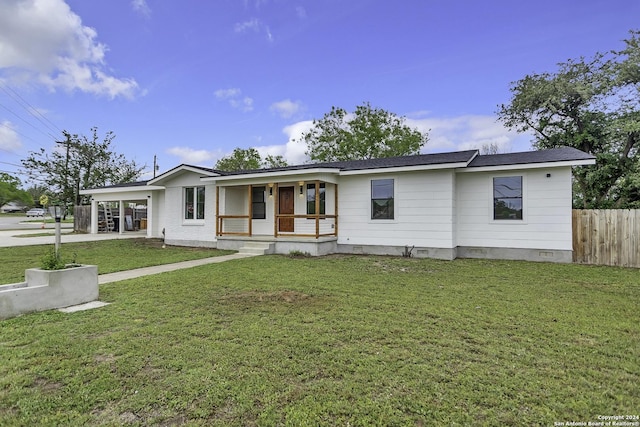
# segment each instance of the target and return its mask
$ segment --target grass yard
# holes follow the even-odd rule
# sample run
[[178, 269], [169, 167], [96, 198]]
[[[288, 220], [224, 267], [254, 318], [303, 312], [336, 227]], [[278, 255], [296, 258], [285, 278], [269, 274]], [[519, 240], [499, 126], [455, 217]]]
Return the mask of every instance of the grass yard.
[[[78, 243], [63, 243], [60, 248], [60, 253], [63, 259], [67, 261], [75, 260], [79, 263], [98, 265], [99, 273], [101, 274], [175, 262], [191, 260], [228, 254], [233, 252], [202, 248], [191, 248], [168, 246], [163, 249], [161, 240], [140, 238], [136, 239], [110, 240]], [[24, 271], [28, 268], [39, 268], [43, 257], [52, 250], [53, 245], [40, 245], [36, 246], [28, 246], [0, 248], [0, 284], [16, 283], [24, 280]]]
[[562, 422], [596, 422], [599, 416], [640, 415], [640, 270], [521, 262], [470, 260], [445, 261], [363, 256], [335, 256], [316, 258], [260, 256], [100, 286], [100, 299], [113, 304], [96, 310], [68, 314], [52, 311], [0, 321], [0, 425], [155, 425], [234, 426], [507, 425], [551, 425]]

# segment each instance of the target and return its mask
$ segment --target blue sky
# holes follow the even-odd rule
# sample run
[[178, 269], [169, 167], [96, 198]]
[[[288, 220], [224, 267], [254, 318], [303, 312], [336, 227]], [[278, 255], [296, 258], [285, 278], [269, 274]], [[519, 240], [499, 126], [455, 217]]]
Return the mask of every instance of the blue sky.
[[409, 125], [431, 132], [424, 152], [452, 151], [496, 143], [505, 151], [530, 150], [530, 136], [508, 132], [496, 119], [497, 105], [510, 101], [509, 84], [533, 72], [556, 71], [556, 63], [622, 47], [630, 29], [640, 29], [640, 2], [636, 0], [541, 0], [535, 1], [369, 0], [0, 0], [0, 171], [14, 172], [31, 150], [52, 149], [62, 130], [90, 136], [90, 128], [97, 125], [100, 137], [113, 130], [115, 150], [138, 163], [148, 165], [147, 178], [156, 154], [161, 172], [182, 163], [210, 166], [237, 147], [255, 147], [263, 154], [283, 155], [292, 165], [305, 162], [305, 146], [294, 141], [335, 105], [351, 111], [364, 102], [406, 117]]

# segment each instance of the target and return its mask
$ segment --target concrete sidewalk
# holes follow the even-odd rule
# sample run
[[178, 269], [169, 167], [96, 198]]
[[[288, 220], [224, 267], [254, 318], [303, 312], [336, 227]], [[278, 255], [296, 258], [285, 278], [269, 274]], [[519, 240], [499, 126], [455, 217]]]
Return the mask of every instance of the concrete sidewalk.
[[[243, 254], [238, 253], [229, 255], [174, 263], [136, 269], [106, 274], [97, 276], [99, 285], [130, 279], [172, 271], [189, 268], [197, 266], [223, 262], [231, 260], [259, 256], [255, 254]], [[69, 307], [59, 308], [58, 310], [65, 313], [71, 313], [103, 307], [111, 304], [96, 300], [91, 302]]]
[[[22, 230], [0, 230], [0, 247], [10, 247], [55, 244], [55, 232], [53, 228], [48, 227], [44, 229]], [[121, 234], [117, 233], [81, 234], [71, 234], [73, 230], [64, 227], [61, 231], [61, 240], [62, 244], [69, 243], [95, 241], [119, 239], [138, 238], [143, 238], [147, 236], [143, 232], [125, 232]], [[43, 233], [47, 233], [47, 236], [32, 236]]]
[[98, 281], [100, 285], [114, 282], [172, 271], [210, 264], [223, 262], [231, 260], [258, 256], [254, 254], [239, 253], [228, 255], [201, 259], [161, 265], [141, 268], [112, 273], [104, 274], [98, 276]]
[[[99, 284], [103, 284], [145, 276], [203, 265], [256, 256], [255, 254], [237, 253], [228, 255], [154, 266], [99, 275], [98, 280]], [[55, 236], [52, 224], [47, 224], [47, 228], [43, 229], [21, 230], [0, 230], [0, 247], [8, 247], [55, 244]], [[140, 232], [85, 234], [69, 234], [73, 231], [67, 228], [62, 230], [61, 240], [62, 244], [66, 243], [96, 241], [117, 239], [146, 238], [145, 234]], [[28, 237], [32, 234], [50, 233], [52, 235]]]

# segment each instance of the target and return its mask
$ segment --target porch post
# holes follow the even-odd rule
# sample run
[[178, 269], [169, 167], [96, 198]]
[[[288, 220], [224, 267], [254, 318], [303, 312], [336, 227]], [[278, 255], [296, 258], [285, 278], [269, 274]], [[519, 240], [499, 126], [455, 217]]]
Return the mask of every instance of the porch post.
[[274, 186], [274, 237], [278, 237], [278, 225], [279, 217], [278, 219], [279, 209], [279, 187], [277, 183], [275, 183]]
[[93, 199], [91, 201], [91, 216], [90, 233], [93, 234], [97, 234], [98, 232], [98, 201], [97, 201]]
[[252, 236], [252, 208], [253, 210], [252, 201], [252, 185], [248, 185], [248, 204], [249, 202], [248, 209], [248, 232], [249, 236]]
[[216, 228], [215, 233], [216, 231], [216, 237], [220, 235], [221, 227], [221, 225], [219, 225], [220, 220], [219, 217], [219, 191], [220, 189], [218, 185], [216, 185], [216, 201], [215, 199], [216, 207], [216, 213], [215, 218]]
[[[319, 237], [319, 228], [320, 222], [319, 224], [320, 210], [320, 184], [319, 180], [315, 180], [315, 229], [316, 239], [320, 238]], [[325, 186], [326, 187], [326, 183]], [[326, 188], [325, 189], [326, 192]]]
[[335, 197], [334, 204], [334, 217], [335, 215], [334, 222], [334, 234], [337, 238], [338, 234], [338, 183], [334, 184], [334, 199]]
[[152, 234], [154, 220], [153, 222], [153, 193], [147, 197], [147, 222], [146, 237], [149, 238], [153, 237], [153, 232]]
[[124, 232], [124, 223], [125, 225], [124, 217], [125, 213], [123, 200], [118, 200], [119, 206], [119, 234], [123, 234]]

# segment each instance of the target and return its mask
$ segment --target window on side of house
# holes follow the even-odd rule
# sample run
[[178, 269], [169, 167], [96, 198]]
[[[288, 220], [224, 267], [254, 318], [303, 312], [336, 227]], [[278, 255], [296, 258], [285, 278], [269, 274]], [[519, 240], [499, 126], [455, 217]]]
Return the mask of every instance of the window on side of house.
[[523, 220], [523, 176], [509, 176], [507, 177], [493, 177], [493, 220]]
[[394, 219], [394, 179], [380, 179], [371, 181], [371, 219], [375, 220], [380, 219]]
[[265, 219], [266, 217], [265, 189], [265, 187], [252, 187], [252, 219]]
[[205, 186], [199, 186], [197, 187], [186, 187], [184, 190], [184, 219], [205, 219]]
[[[315, 183], [311, 184], [307, 184], [307, 215], [315, 215], [316, 199], [316, 190]], [[325, 183], [319, 183], [319, 214], [322, 215], [326, 214], [325, 207]]]

